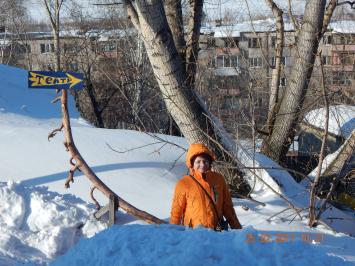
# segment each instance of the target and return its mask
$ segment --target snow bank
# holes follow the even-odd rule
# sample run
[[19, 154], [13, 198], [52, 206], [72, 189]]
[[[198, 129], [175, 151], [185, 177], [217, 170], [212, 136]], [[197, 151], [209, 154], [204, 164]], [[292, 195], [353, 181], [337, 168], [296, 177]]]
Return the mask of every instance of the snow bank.
[[[311, 243], [302, 242], [301, 238], [295, 238], [291, 244], [291, 235], [288, 243], [275, 243], [276, 238], [270, 239], [270, 243], [260, 243], [262, 232], [258, 232], [251, 225], [241, 230], [236, 230], [219, 233], [200, 227], [193, 230], [187, 227], [168, 225], [155, 226], [128, 225], [126, 226], [114, 226], [89, 239], [84, 239], [62, 256], [50, 264], [51, 266], [68, 265], [78, 266], [87, 265], [112, 265], [116, 266], [137, 265], [259, 265], [265, 266], [270, 265], [354, 265], [338, 257], [334, 257], [316, 249]], [[254, 234], [255, 243], [247, 243], [248, 234]]]
[[90, 237], [96, 233], [106, 228], [107, 226], [95, 220], [92, 215], [95, 210], [93, 203], [90, 205], [70, 194], [63, 195], [53, 192], [49, 192], [46, 187], [28, 187], [19, 181], [18, 183], [11, 180], [7, 184], [0, 181], [0, 265], [12, 265], [16, 263], [26, 263], [29, 261], [34, 262], [39, 265], [45, 265], [49, 260], [54, 259], [68, 251], [70, 247], [74, 245], [82, 238]]

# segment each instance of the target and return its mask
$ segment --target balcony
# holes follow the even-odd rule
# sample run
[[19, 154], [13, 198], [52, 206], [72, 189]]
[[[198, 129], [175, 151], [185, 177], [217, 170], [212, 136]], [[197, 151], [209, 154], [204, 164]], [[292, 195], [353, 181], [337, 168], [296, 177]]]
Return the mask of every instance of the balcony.
[[100, 59], [101, 58], [112, 58], [123, 57], [123, 54], [120, 50], [119, 52], [113, 51], [103, 51], [98, 54], [98, 58]]
[[332, 52], [345, 51], [355, 51], [355, 45], [347, 45], [343, 44], [345, 45], [331, 45], [331, 48]]
[[338, 72], [343, 71], [343, 70], [347, 72], [351, 72], [355, 71], [354, 65], [347, 65], [335, 64], [337, 65], [332, 65], [331, 67], [331, 71], [336, 72]]
[[228, 108], [226, 109], [220, 109], [218, 110], [221, 115], [223, 116], [227, 116], [236, 115], [240, 114], [240, 113], [239, 109], [232, 109]]
[[240, 89], [221, 89], [216, 92], [216, 95], [221, 96], [235, 96], [240, 94], [241, 93]]

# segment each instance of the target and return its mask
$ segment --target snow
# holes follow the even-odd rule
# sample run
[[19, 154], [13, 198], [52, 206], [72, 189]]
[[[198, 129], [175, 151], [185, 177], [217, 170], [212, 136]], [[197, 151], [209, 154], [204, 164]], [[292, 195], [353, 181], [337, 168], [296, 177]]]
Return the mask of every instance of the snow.
[[[193, 229], [168, 224], [170, 225], [152, 226], [132, 225], [125, 227], [114, 226], [95, 236], [91, 239], [87, 239], [82, 241], [65, 255], [54, 261], [53, 266], [66, 265], [150, 265], [265, 265], [299, 265], [303, 264], [308, 265], [348, 265], [352, 264], [338, 257], [329, 256], [318, 250], [311, 244], [307, 244], [295, 236], [292, 243], [276, 243], [274, 238], [268, 243], [261, 244], [255, 243], [246, 243], [246, 236], [254, 234], [256, 241], [261, 241], [260, 235], [265, 232], [256, 230], [251, 226], [246, 226], [244, 229], [217, 233], [212, 230], [201, 227]], [[293, 236], [289, 235], [289, 242]]]
[[[60, 103], [50, 104], [57, 96], [53, 90], [27, 90], [27, 71], [0, 65], [0, 169], [0, 265], [157, 265], [285, 265], [353, 265], [355, 261], [355, 239], [348, 235], [355, 235], [355, 227], [352, 220], [328, 219], [323, 220], [337, 231], [336, 236], [323, 224], [311, 229], [307, 226], [307, 211], [301, 212], [302, 220], [295, 217], [294, 212], [289, 210], [269, 220], [271, 216], [287, 208], [287, 204], [277, 196], [263, 188], [256, 199], [266, 204], [266, 207], [241, 199], [233, 199], [234, 208], [244, 229], [219, 233], [203, 228], [192, 230], [183, 226], [163, 225], [148, 225], [119, 209], [116, 213], [116, 225], [107, 229], [108, 217], [107, 213], [98, 222], [92, 215], [96, 210], [89, 193], [92, 183], [81, 173], [74, 172], [74, 181], [67, 190], [63, 187], [71, 167], [69, 163], [70, 155], [63, 147], [64, 133], [60, 132], [48, 143], [47, 134], [61, 124]], [[188, 169], [185, 164], [186, 154], [178, 145], [186, 149], [189, 143], [183, 138], [159, 135], [163, 139], [175, 143], [171, 145], [163, 143], [145, 134], [136, 131], [97, 129], [80, 117], [75, 108], [75, 101], [70, 96], [69, 105], [73, 136], [76, 146], [87, 163], [103, 182], [122, 198], [136, 207], [166, 221], [170, 219], [170, 208], [176, 182], [186, 174]], [[309, 201], [307, 190], [295, 182], [286, 171], [270, 169], [262, 171], [277, 185], [275, 189], [295, 206], [306, 207]], [[324, 214], [325, 218], [350, 218], [345, 214], [331, 206]], [[266, 157], [255, 153], [256, 165], [280, 167]], [[253, 156], [240, 146], [237, 152], [244, 155], [243, 161], [251, 165]], [[294, 240], [276, 244], [277, 235], [294, 235]], [[103, 207], [109, 200], [95, 189], [94, 196]], [[270, 243], [261, 243], [262, 237], [269, 234]], [[323, 235], [323, 241], [315, 244], [316, 234]], [[255, 243], [246, 243], [251, 233], [255, 238]], [[107, 144], [117, 151], [123, 152], [134, 148], [138, 149], [123, 153], [113, 152]], [[309, 244], [304, 240], [307, 233], [310, 239]], [[249, 206], [246, 212], [241, 206]]]
[[[332, 133], [336, 134], [340, 136], [348, 137], [353, 129], [355, 128], [355, 106], [335, 105], [337, 106], [329, 106], [329, 124], [328, 131]], [[310, 112], [305, 116], [304, 120], [313, 125], [319, 128], [324, 129], [326, 111], [324, 107], [319, 109], [315, 109]]]
[[93, 218], [92, 214], [95, 210], [92, 205], [70, 194], [62, 195], [55, 192], [51, 192], [45, 187], [27, 187], [21, 181], [15, 182], [11, 180], [6, 183], [0, 182], [0, 265], [12, 265], [16, 263], [20, 263], [31, 262], [39, 265], [43, 265], [68, 251], [70, 247], [76, 244], [80, 239], [90, 237], [106, 228], [105, 224], [98, 222]]

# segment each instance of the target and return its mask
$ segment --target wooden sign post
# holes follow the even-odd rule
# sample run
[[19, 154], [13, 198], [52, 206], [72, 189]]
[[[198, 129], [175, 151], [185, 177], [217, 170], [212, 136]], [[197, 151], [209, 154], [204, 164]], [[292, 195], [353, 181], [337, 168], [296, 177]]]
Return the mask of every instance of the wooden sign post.
[[115, 196], [111, 194], [109, 200], [109, 204], [108, 204], [95, 213], [94, 212], [94, 216], [97, 220], [98, 219], [107, 212], [109, 211], [109, 227], [110, 227], [115, 224], [115, 213], [118, 209], [118, 205], [115, 200]]

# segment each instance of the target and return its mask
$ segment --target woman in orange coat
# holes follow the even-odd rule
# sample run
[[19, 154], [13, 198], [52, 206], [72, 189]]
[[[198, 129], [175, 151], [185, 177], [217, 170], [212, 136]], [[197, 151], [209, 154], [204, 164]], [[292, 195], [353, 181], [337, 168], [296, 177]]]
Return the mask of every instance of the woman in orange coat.
[[[211, 163], [215, 160], [215, 156], [202, 144], [192, 144], [189, 148], [186, 163], [190, 170], [190, 174], [179, 180], [175, 188], [172, 206], [170, 222], [172, 224], [180, 225], [182, 220], [182, 225], [188, 226], [194, 229], [198, 224], [215, 230], [218, 223], [218, 216], [220, 219], [223, 216], [227, 219], [231, 229], [241, 229], [241, 226], [236, 215], [228, 188], [222, 175], [211, 171]], [[217, 215], [214, 207], [206, 193], [207, 191], [214, 202], [218, 215]], [[192, 176], [201, 184], [205, 191], [201, 187], [191, 176]]]

